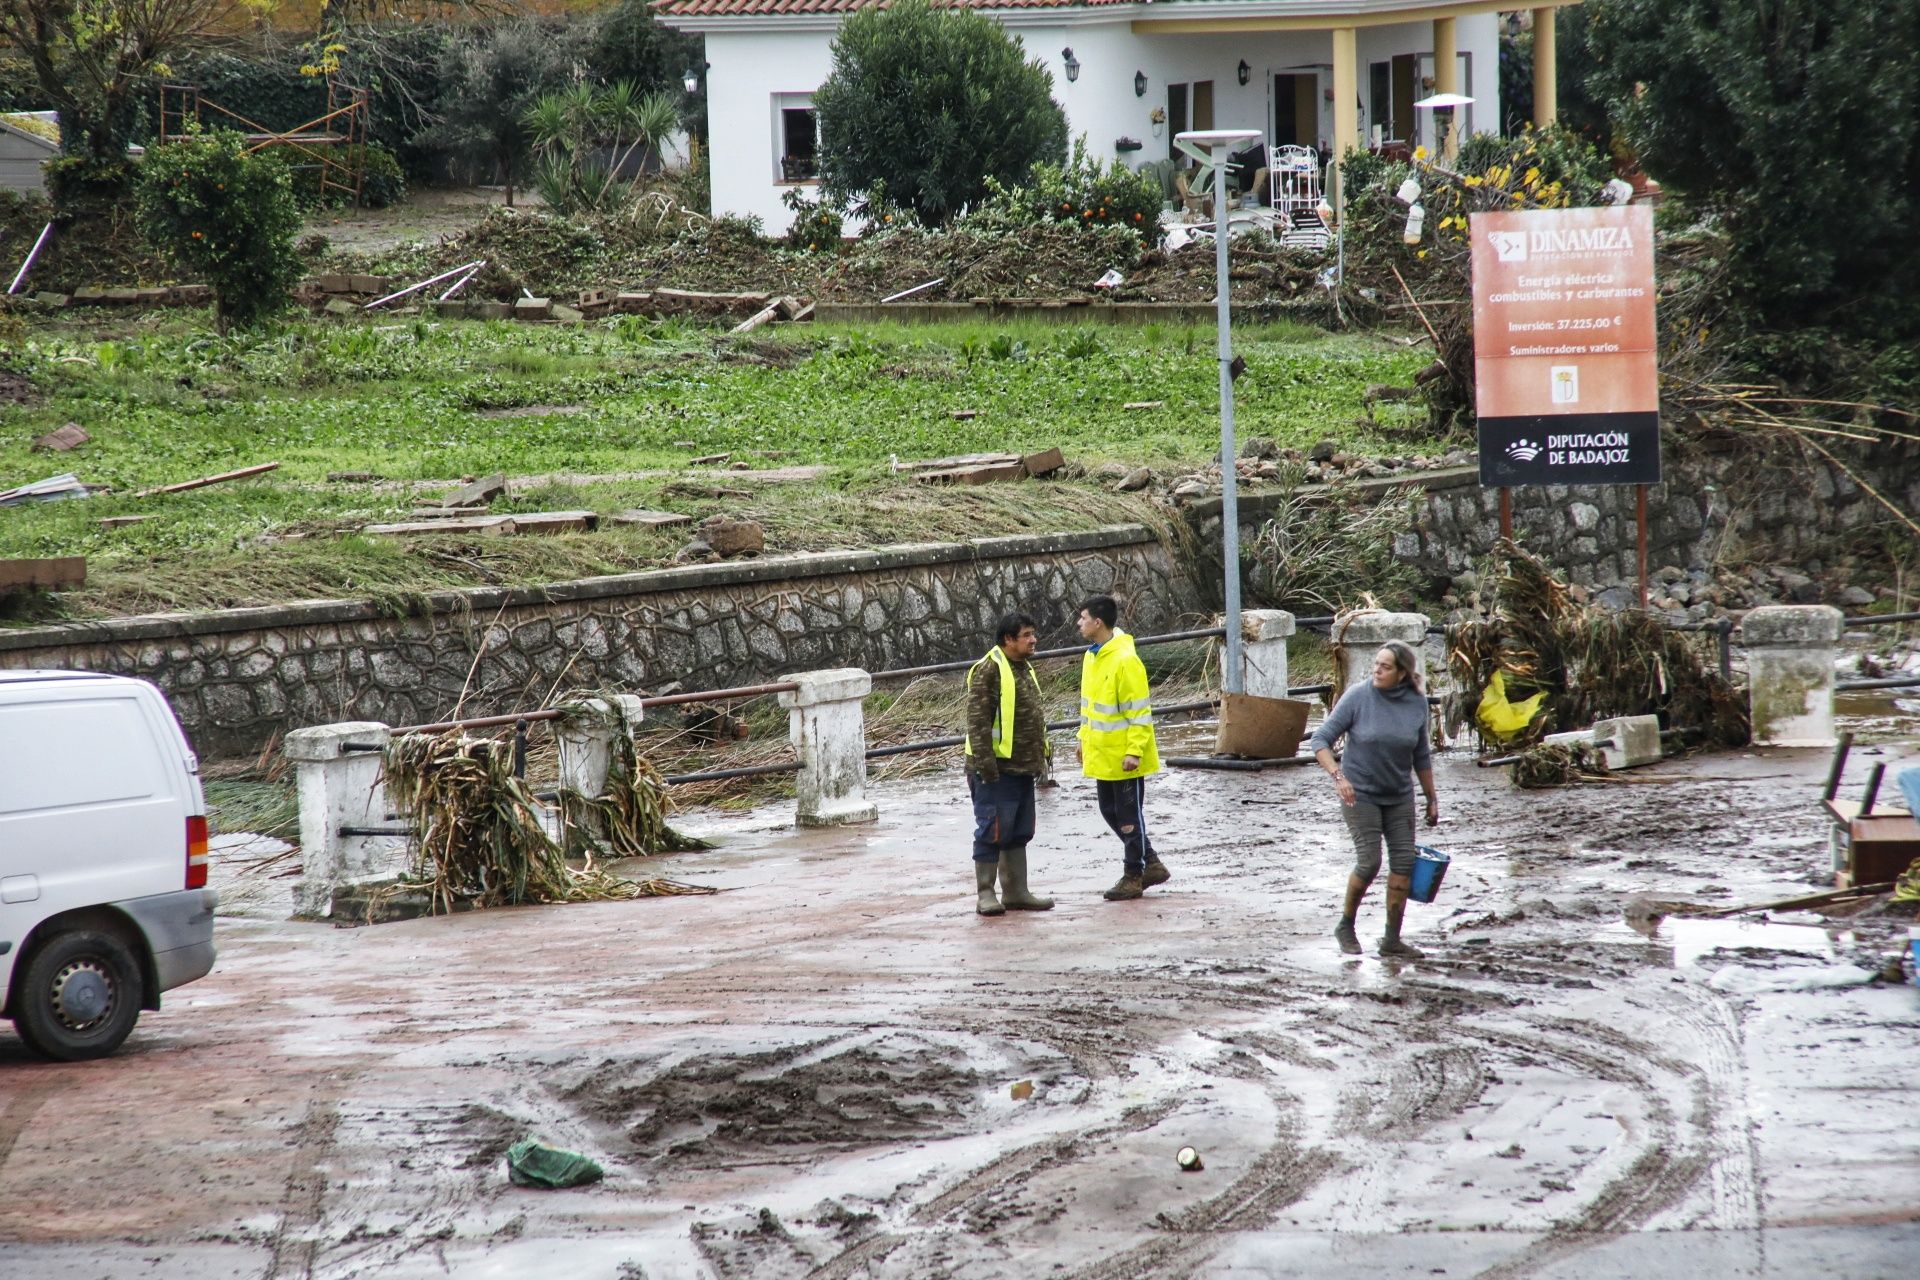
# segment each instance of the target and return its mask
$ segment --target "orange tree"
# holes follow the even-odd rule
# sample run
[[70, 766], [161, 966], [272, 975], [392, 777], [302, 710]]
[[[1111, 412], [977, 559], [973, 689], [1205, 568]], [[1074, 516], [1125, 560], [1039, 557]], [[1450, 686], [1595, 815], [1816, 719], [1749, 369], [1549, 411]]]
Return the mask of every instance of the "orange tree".
[[242, 135], [222, 130], [151, 149], [140, 166], [136, 183], [136, 221], [141, 233], [183, 273], [204, 279], [216, 296], [216, 324], [223, 335], [232, 325], [251, 326], [283, 309], [303, 267], [293, 245], [300, 223], [287, 166], [274, 160], [247, 153]]

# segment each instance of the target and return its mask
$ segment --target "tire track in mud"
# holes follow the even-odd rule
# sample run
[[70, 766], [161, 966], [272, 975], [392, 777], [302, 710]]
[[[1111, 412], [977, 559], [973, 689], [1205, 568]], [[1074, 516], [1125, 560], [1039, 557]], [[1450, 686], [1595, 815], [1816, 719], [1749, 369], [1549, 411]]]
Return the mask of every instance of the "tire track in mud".
[[1107, 1259], [1069, 1273], [1064, 1280], [1184, 1280], [1195, 1275], [1220, 1246], [1226, 1233], [1263, 1229], [1284, 1207], [1301, 1199], [1318, 1182], [1341, 1165], [1341, 1159], [1331, 1151], [1299, 1148], [1284, 1119], [1276, 1133], [1276, 1142], [1220, 1194], [1173, 1215], [1162, 1213], [1155, 1223], [1166, 1233]]
[[48, 1099], [52, 1097], [58, 1085], [55, 1078], [48, 1076], [15, 1093], [0, 1112], [0, 1169], [4, 1169], [13, 1148], [21, 1135]]
[[340, 1117], [333, 1098], [311, 1100], [295, 1129], [295, 1150], [283, 1189], [280, 1220], [269, 1242], [270, 1259], [263, 1280], [283, 1280], [294, 1277], [305, 1280], [313, 1278], [319, 1250], [317, 1230], [323, 1216], [328, 1177], [324, 1164], [333, 1150]]
[[[1662, 1088], [1701, 1076], [1698, 1068], [1671, 1058], [1655, 1047], [1609, 1027], [1561, 1017], [1534, 1023], [1535, 1033], [1463, 1026], [1457, 1031], [1508, 1052], [1563, 1064], [1591, 1077], [1632, 1088], [1642, 1101], [1648, 1132], [1632, 1162], [1574, 1214], [1555, 1223], [1544, 1236], [1517, 1255], [1478, 1273], [1475, 1280], [1520, 1280], [1548, 1264], [1639, 1227], [1689, 1194], [1708, 1174], [1715, 1160], [1712, 1141], [1682, 1141], [1682, 1125]], [[1688, 1118], [1689, 1128], [1697, 1123], [1697, 1114]]]

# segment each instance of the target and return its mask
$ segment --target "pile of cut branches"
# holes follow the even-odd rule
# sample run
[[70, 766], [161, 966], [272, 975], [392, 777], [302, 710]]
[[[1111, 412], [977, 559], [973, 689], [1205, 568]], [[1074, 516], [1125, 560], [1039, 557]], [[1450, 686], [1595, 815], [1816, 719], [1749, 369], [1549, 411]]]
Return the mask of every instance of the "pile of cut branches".
[[426, 891], [435, 913], [450, 913], [457, 904], [476, 907], [609, 900], [713, 891], [658, 879], [630, 881], [595, 866], [589, 848], [583, 867], [570, 866], [563, 847], [547, 829], [543, 807], [513, 770], [511, 742], [464, 736], [456, 730], [440, 736], [408, 735], [391, 740], [384, 759], [389, 799], [414, 823], [414, 863], [402, 887]]
[[[1703, 657], [1687, 634], [1667, 630], [1654, 615], [1639, 611], [1611, 611], [1584, 604], [1535, 557], [1507, 540], [1495, 547], [1491, 594], [1481, 617], [1448, 628], [1448, 664], [1466, 698], [1465, 714], [1471, 719], [1496, 672], [1511, 703], [1544, 691], [1542, 707], [1508, 745], [1527, 748], [1553, 732], [1585, 729], [1602, 718], [1657, 714], [1665, 727], [1693, 730], [1695, 742], [1727, 746], [1745, 745], [1751, 733], [1746, 698]], [[1578, 761], [1559, 762], [1560, 773], [1580, 773]], [[1557, 771], [1544, 759], [1539, 773], [1544, 780]]]

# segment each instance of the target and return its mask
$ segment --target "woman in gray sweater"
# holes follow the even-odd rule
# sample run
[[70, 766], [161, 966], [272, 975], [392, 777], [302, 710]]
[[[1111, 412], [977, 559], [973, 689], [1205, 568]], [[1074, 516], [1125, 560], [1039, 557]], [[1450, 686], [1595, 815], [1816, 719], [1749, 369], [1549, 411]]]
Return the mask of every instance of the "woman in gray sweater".
[[[1354, 843], [1356, 860], [1348, 880], [1343, 911], [1335, 936], [1343, 953], [1359, 954], [1362, 949], [1355, 932], [1356, 910], [1380, 868], [1382, 840], [1388, 849], [1387, 928], [1378, 949], [1381, 955], [1418, 959], [1421, 953], [1400, 938], [1416, 853], [1412, 777], [1417, 777], [1425, 797], [1427, 825], [1437, 825], [1439, 816], [1428, 737], [1428, 707], [1419, 660], [1409, 645], [1392, 641], [1375, 654], [1371, 680], [1348, 689], [1308, 743], [1322, 768], [1333, 778]], [[1346, 743], [1341, 760], [1336, 761], [1333, 749], [1344, 735]]]

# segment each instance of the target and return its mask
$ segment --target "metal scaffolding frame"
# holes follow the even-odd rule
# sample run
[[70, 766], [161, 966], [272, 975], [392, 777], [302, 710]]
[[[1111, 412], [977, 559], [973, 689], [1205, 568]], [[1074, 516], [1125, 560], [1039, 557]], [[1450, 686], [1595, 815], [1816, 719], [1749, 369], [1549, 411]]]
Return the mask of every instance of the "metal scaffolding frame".
[[160, 91], [158, 141], [163, 144], [185, 138], [213, 112], [219, 124], [238, 124], [246, 138], [248, 155], [274, 147], [288, 147], [306, 162], [295, 167], [318, 170], [320, 197], [336, 192], [359, 206], [363, 198], [365, 178], [365, 149], [370, 136], [370, 94], [367, 89], [331, 78], [327, 79], [327, 111], [290, 129], [275, 130], [206, 98], [199, 84], [164, 83]]

